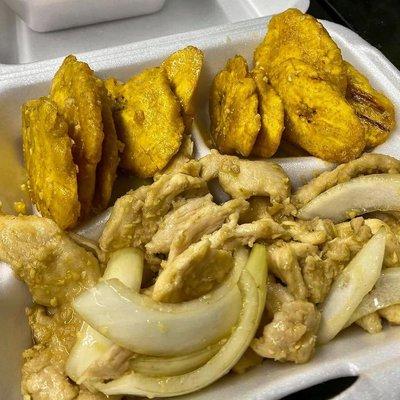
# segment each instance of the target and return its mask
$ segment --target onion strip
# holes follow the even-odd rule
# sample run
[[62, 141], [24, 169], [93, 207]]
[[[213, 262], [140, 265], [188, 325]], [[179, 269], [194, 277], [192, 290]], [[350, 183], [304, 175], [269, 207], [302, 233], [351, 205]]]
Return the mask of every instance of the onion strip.
[[186, 355], [175, 357], [156, 357], [141, 355], [136, 356], [130, 360], [130, 369], [136, 373], [153, 377], [171, 376], [183, 374], [194, 370], [203, 365], [219, 351], [222, 346], [226, 341], [224, 338], [223, 340], [213, 345], [207, 347], [199, 351]]
[[362, 317], [376, 311], [389, 306], [400, 303], [400, 268], [390, 268], [384, 270], [371, 292], [366, 295], [346, 325], [350, 325], [357, 320]]
[[136, 293], [128, 288], [117, 280], [109, 280], [98, 284], [81, 295], [74, 302], [74, 308], [89, 325], [117, 344], [137, 353], [158, 356], [172, 356], [192, 353], [218, 341], [225, 336], [236, 323], [240, 312], [240, 293], [236, 285], [226, 293], [226, 288], [222, 286], [213, 292], [198, 299], [183, 303], [169, 304], [156, 302], [147, 296]]
[[169, 377], [151, 377], [139, 374], [133, 372], [111, 382], [104, 384], [97, 384], [96, 388], [104, 393], [108, 395], [135, 395], [151, 397], [164, 397], [181, 395], [196, 391], [207, 386], [227, 373], [240, 358], [250, 343], [256, 331], [259, 314], [259, 295], [256, 284], [250, 273], [244, 270], [239, 281], [239, 287], [242, 298], [242, 308], [237, 326], [225, 344], [217, 354], [201, 367], [191, 372], [181, 375]]
[[381, 228], [361, 249], [336, 279], [321, 309], [321, 321], [320, 330], [318, 336], [318, 342], [322, 344], [326, 343], [335, 337], [343, 328], [363, 299], [366, 294], [371, 290], [380, 276], [384, 255], [386, 239], [386, 235], [385, 228]]
[[[91, 365], [102, 357], [114, 343], [84, 322], [77, 336], [77, 340], [72, 348], [65, 367], [67, 375], [77, 383], [81, 383], [81, 378]], [[117, 279], [133, 290], [139, 291], [141, 285], [143, 269], [143, 254], [140, 249], [132, 248], [126, 248], [114, 252], [111, 256], [102, 279]]]

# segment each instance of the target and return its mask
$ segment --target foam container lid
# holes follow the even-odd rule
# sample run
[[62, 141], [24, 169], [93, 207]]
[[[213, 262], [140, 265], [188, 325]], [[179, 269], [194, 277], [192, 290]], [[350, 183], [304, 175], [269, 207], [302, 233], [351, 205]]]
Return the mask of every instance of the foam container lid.
[[[386, 327], [380, 334], [370, 335], [358, 328], [350, 328], [343, 332], [332, 342], [318, 349], [312, 361], [303, 365], [283, 364], [265, 360], [262, 365], [241, 376], [228, 376], [200, 392], [181, 397], [183, 399], [277, 399], [288, 394], [327, 380], [343, 376], [360, 376], [355, 385], [335, 398], [340, 399], [400, 399], [400, 345], [400, 327]], [[146, 67], [157, 65], [172, 52], [187, 45], [197, 46], [205, 52], [205, 64], [199, 87], [199, 112], [196, 122], [198, 126], [208, 126], [208, 95], [211, 82], [216, 72], [223, 67], [227, 59], [236, 54], [242, 54], [251, 62], [253, 50], [264, 35], [269, 18], [260, 18], [233, 24], [192, 32], [81, 54], [78, 58], [87, 62], [101, 77], [112, 76], [124, 80]], [[0, 66], [0, 158], [3, 167], [13, 178], [4, 173], [0, 174], [0, 199], [5, 203], [17, 200], [22, 196], [19, 187], [24, 178], [22, 165], [20, 129], [20, 105], [28, 99], [48, 94], [49, 84], [62, 59], [56, 59], [22, 66]], [[30, 345], [31, 339], [24, 312], [24, 306], [29, 305], [31, 299], [24, 286], [13, 275], [4, 263], [0, 268], [0, 316], [2, 329], [0, 373], [0, 392], [3, 398], [9, 400], [21, 399], [19, 374], [22, 350]], [[383, 91], [393, 102], [397, 110], [400, 110], [400, 73], [383, 55], [350, 30], [332, 23], [321, 21], [342, 50], [343, 57], [363, 72], [377, 89]], [[331, 164], [310, 157], [275, 159], [287, 171], [295, 188], [321, 171], [332, 168]], [[400, 157], [399, 124], [399, 113], [397, 113], [397, 128], [386, 143], [378, 147], [373, 151]], [[205, 155], [209, 151], [199, 133], [194, 131], [197, 156]]]

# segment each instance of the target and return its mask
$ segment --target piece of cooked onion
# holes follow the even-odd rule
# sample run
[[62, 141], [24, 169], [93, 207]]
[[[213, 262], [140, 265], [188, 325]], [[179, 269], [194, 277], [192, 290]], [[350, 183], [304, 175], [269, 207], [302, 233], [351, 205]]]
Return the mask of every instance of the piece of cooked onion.
[[[88, 368], [110, 349], [113, 344], [110, 340], [105, 337], [84, 322], [77, 336], [77, 340], [72, 348], [65, 367], [67, 375], [76, 382], [80, 384], [80, 379]], [[139, 291], [141, 284], [144, 264], [142, 250], [134, 248], [124, 248], [113, 253], [110, 258], [102, 279], [117, 279], [133, 290]]]
[[330, 219], [336, 222], [340, 222], [369, 212], [378, 211], [400, 211], [400, 174], [372, 174], [374, 175], [361, 176], [335, 186], [320, 194], [299, 210], [297, 217], [301, 219], [311, 219], [317, 217]]
[[400, 303], [400, 268], [390, 268], [383, 270], [381, 275], [377, 281], [374, 288], [365, 296], [360, 304], [355, 311], [346, 325], [350, 325], [357, 320], [362, 317], [376, 311], [389, 306]]
[[144, 262], [143, 254], [142, 250], [135, 248], [123, 248], [112, 253], [107, 264], [107, 267], [103, 276], [103, 280], [116, 279], [120, 281], [126, 286], [134, 291], [139, 292], [141, 286]]
[[225, 344], [217, 354], [201, 367], [191, 372], [181, 375], [169, 377], [151, 377], [133, 372], [111, 382], [104, 384], [99, 384], [95, 387], [107, 395], [121, 394], [128, 395], [135, 395], [151, 397], [160, 397], [177, 396], [196, 391], [207, 386], [227, 373], [239, 359], [247, 348], [253, 338], [259, 322], [259, 292], [256, 284], [250, 273], [243, 271], [239, 283], [240, 292], [242, 297], [242, 307], [239, 320], [236, 328]]
[[80, 378], [90, 366], [109, 350], [113, 343], [95, 330], [85, 323], [84, 322], [77, 336], [76, 342], [71, 350], [67, 361], [65, 367], [66, 374], [75, 382], [80, 383]]
[[138, 355], [130, 360], [130, 369], [136, 373], [153, 377], [171, 376], [183, 374], [194, 370], [204, 364], [217, 353], [226, 341], [226, 339], [224, 339], [219, 342], [196, 352], [186, 355], [175, 357], [157, 357]]
[[386, 232], [384, 228], [381, 228], [363, 247], [356, 255], [336, 279], [327, 297], [322, 306], [321, 313], [321, 323], [317, 341], [322, 344], [328, 342], [335, 337], [346, 324], [364, 297], [372, 288], [380, 276], [384, 256], [386, 237]]
[[237, 285], [227, 292], [224, 285], [210, 293], [198, 299], [183, 303], [169, 304], [156, 302], [145, 295], [136, 293], [115, 279], [102, 282], [80, 295], [74, 302], [74, 308], [88, 324], [117, 344], [138, 353], [159, 356], [172, 356], [192, 353], [218, 341], [225, 336], [235, 324], [239, 316], [241, 299]]

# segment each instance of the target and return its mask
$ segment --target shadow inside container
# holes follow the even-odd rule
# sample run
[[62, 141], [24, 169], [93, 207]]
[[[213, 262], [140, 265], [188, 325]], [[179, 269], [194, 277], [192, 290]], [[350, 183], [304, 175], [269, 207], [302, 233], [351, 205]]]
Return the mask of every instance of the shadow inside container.
[[358, 378], [357, 376], [350, 376], [346, 377], [342, 377], [326, 381], [321, 383], [291, 394], [281, 399], [282, 400], [326, 400], [331, 399], [338, 395], [346, 390], [356, 382]]

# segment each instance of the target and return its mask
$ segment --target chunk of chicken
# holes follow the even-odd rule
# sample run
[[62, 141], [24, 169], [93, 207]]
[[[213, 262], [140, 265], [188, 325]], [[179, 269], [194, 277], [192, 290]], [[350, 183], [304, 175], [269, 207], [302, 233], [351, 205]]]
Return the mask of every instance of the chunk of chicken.
[[335, 237], [335, 228], [333, 223], [329, 220], [325, 220], [317, 218], [310, 221], [295, 220], [287, 220], [282, 222], [282, 225], [288, 232], [293, 239], [293, 240], [304, 243], [308, 243], [314, 245], [319, 245], [325, 243], [326, 241]]
[[139, 247], [143, 246], [149, 242], [158, 229], [161, 218], [168, 212], [177, 198], [184, 195], [189, 196], [193, 194], [204, 194], [207, 190], [206, 182], [201, 178], [182, 173], [168, 174], [163, 175], [155, 182], [149, 186], [143, 186], [136, 190], [129, 192], [117, 200], [114, 206], [110, 217], [99, 240], [100, 247], [105, 251], [114, 251], [124, 247]]
[[336, 225], [337, 237], [327, 242], [324, 246], [322, 252], [322, 258], [330, 261], [336, 263], [337, 266], [335, 276], [336, 276], [372, 236], [371, 229], [364, 223], [364, 219], [362, 217], [358, 217], [351, 220], [352, 221], [341, 223]]
[[226, 224], [219, 230], [210, 235], [209, 238], [214, 248], [218, 248], [222, 247], [226, 249], [234, 249], [239, 245], [243, 245], [252, 247], [257, 240], [268, 240], [268, 241], [280, 238], [287, 238], [287, 234], [283, 228], [269, 216], [250, 223], [237, 225], [235, 220]]
[[88, 368], [80, 379], [81, 381], [85, 381], [85, 384], [90, 385], [91, 380], [102, 381], [111, 379], [115, 379], [123, 375], [129, 368], [129, 360], [133, 355], [132, 351], [113, 344], [105, 354], [104, 354]]
[[368, 153], [363, 155], [359, 158], [344, 164], [339, 165], [334, 170], [322, 173], [322, 174], [297, 190], [292, 197], [292, 201], [295, 206], [299, 208], [304, 206], [321, 193], [340, 183], [346, 182], [358, 176], [379, 173], [400, 173], [400, 161], [396, 159], [386, 155]]
[[233, 266], [233, 260], [232, 253], [228, 251], [216, 249], [211, 246], [211, 241], [205, 238], [200, 241], [190, 246], [171, 261], [167, 261], [164, 268], [156, 280], [152, 294], [152, 298], [157, 301], [168, 302], [180, 302], [190, 300], [198, 297], [210, 291], [214, 286], [222, 281]]
[[399, 241], [397, 237], [389, 226], [385, 223], [379, 219], [366, 219], [365, 223], [371, 230], [372, 234], [376, 234], [381, 227], [385, 227], [386, 231], [386, 239], [385, 252], [383, 264], [383, 267], [387, 268], [396, 267], [400, 267], [400, 245]]
[[268, 265], [271, 272], [287, 285], [289, 292], [297, 299], [306, 299], [308, 295], [307, 290], [296, 255], [289, 244], [281, 240], [280, 240], [267, 247], [268, 261]]
[[309, 255], [301, 262], [302, 268], [303, 276], [309, 295], [309, 300], [315, 304], [322, 303], [325, 299], [329, 292], [333, 282], [338, 273], [336, 264], [330, 260], [323, 260], [317, 255]]
[[253, 161], [241, 159], [234, 156], [222, 155], [213, 149], [210, 155], [203, 157], [200, 161], [202, 168], [201, 176], [208, 181], [212, 179], [217, 178], [223, 190], [234, 198], [243, 198], [247, 199], [254, 196], [259, 196], [268, 197], [272, 204], [277, 203], [282, 203], [290, 194], [290, 182], [288, 177], [281, 167], [274, 163], [263, 160]]
[[151, 240], [146, 246], [146, 250], [151, 253], [169, 253], [169, 259], [171, 260], [187, 248], [190, 244], [200, 240], [203, 235], [211, 233], [219, 229], [227, 218], [232, 214], [236, 212], [240, 212], [248, 207], [247, 201], [240, 199], [235, 199], [227, 202], [219, 206], [212, 202], [212, 195], [207, 195], [201, 198], [190, 199], [180, 207], [167, 214], [161, 223], [158, 230]]
[[387, 320], [390, 324], [395, 325], [400, 325], [400, 304], [395, 304], [390, 306], [389, 306], [378, 311], [379, 315]]
[[373, 312], [373, 313], [368, 314], [356, 321], [357, 326], [358, 325], [371, 334], [378, 333], [383, 330], [382, 329], [382, 324], [381, 319], [378, 313], [377, 312]]
[[239, 222], [242, 224], [246, 223], [250, 223], [266, 217], [270, 216], [269, 211], [271, 204], [268, 198], [266, 197], [255, 196], [248, 199], [249, 207], [240, 214]]
[[25, 398], [33, 400], [71, 400], [75, 399], [79, 392], [79, 388], [70, 382], [61, 370], [51, 362], [51, 350], [38, 345], [30, 349], [25, 351], [23, 355], [25, 362], [22, 369], [22, 392]]
[[52, 310], [53, 314], [49, 316], [44, 307], [40, 306], [35, 306], [28, 311], [28, 320], [32, 330], [36, 345], [23, 353], [24, 363], [22, 369], [22, 391], [24, 395], [29, 395], [32, 400], [66, 400], [75, 399], [80, 389], [70, 382], [66, 376], [64, 366], [70, 350], [75, 342], [77, 332], [81, 325], [81, 320], [78, 318], [68, 303], [58, 308]]
[[274, 315], [273, 321], [265, 326], [262, 337], [253, 340], [251, 347], [258, 354], [266, 358], [272, 358], [279, 361], [292, 361], [296, 363], [305, 363], [313, 356], [315, 348], [316, 336], [319, 327], [320, 319], [320, 314], [312, 303], [301, 301], [284, 302], [281, 310]]
[[84, 289], [93, 285], [100, 276], [100, 268], [97, 259], [90, 253], [79, 246], [50, 219], [33, 216], [16, 216], [0, 215], [0, 260], [10, 264], [17, 275], [27, 284], [35, 302], [44, 305], [54, 307], [72, 299]]
[[281, 310], [284, 303], [291, 302], [295, 300], [292, 294], [290, 294], [286, 287], [285, 287], [279, 283], [277, 283], [270, 279], [268, 279], [267, 287], [266, 304], [266, 310], [271, 320], [275, 314]]

